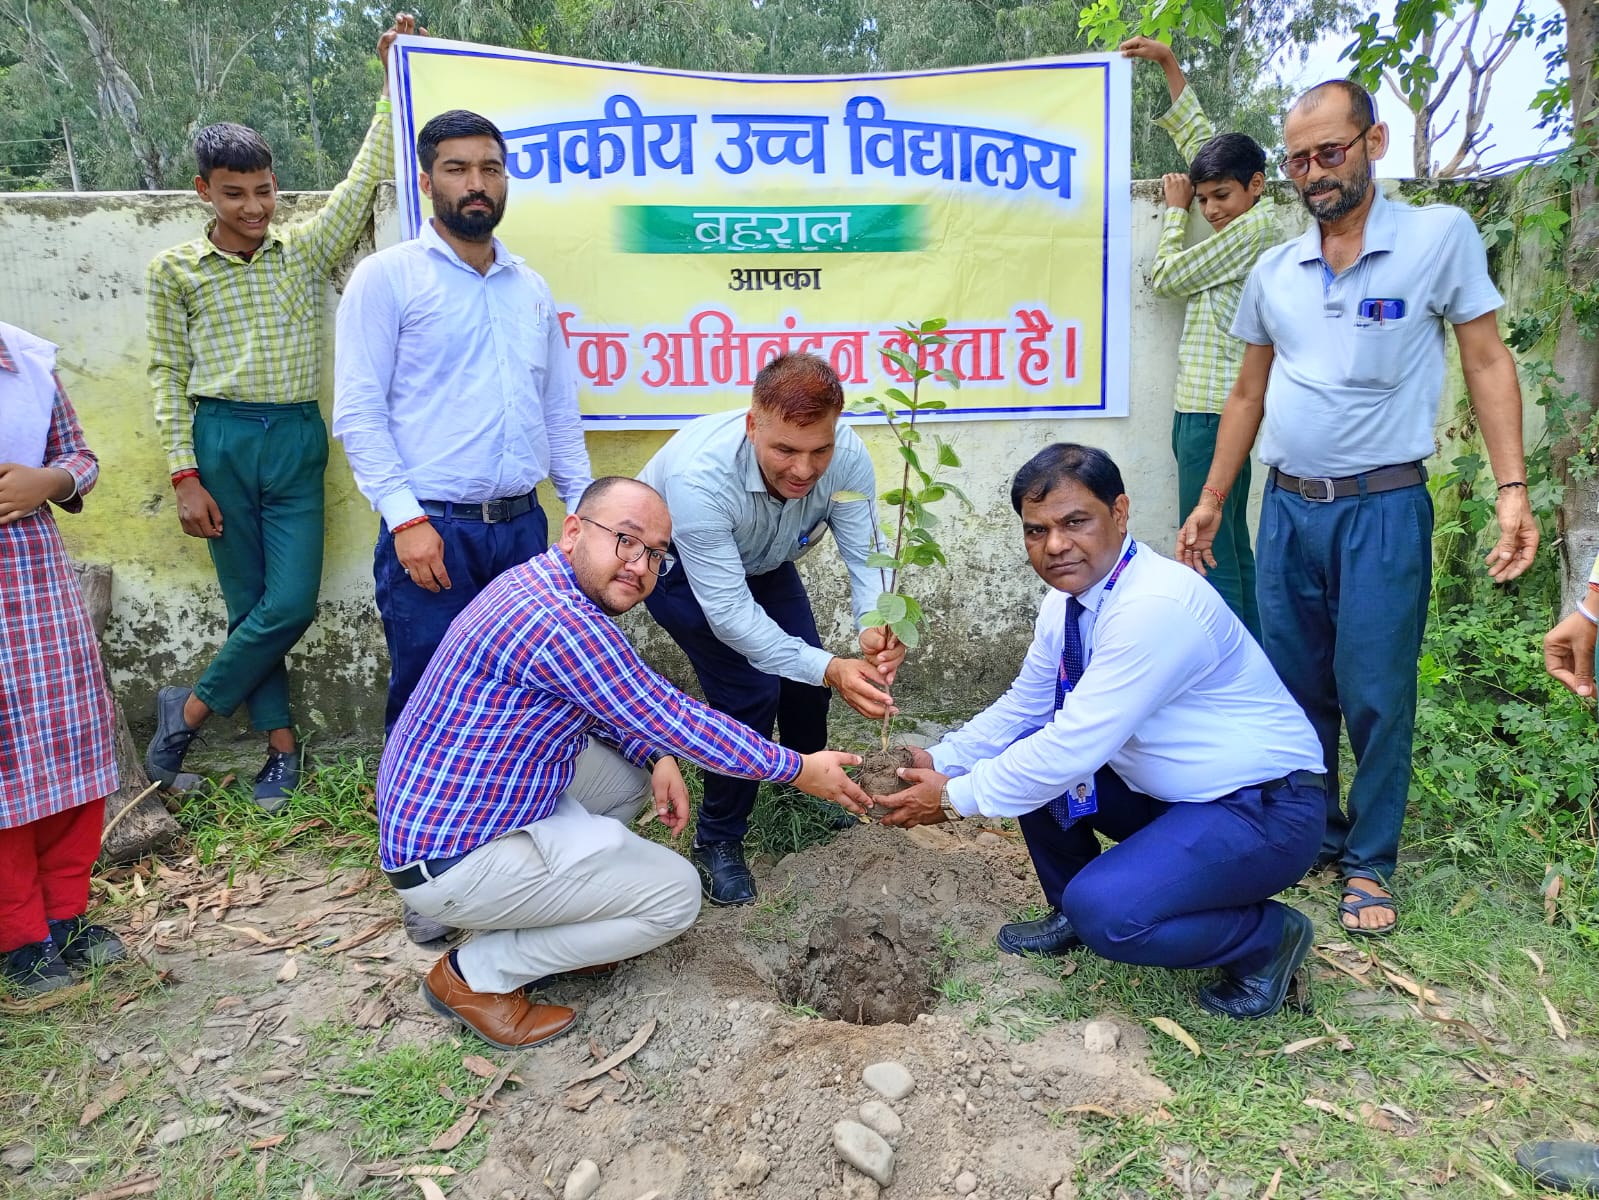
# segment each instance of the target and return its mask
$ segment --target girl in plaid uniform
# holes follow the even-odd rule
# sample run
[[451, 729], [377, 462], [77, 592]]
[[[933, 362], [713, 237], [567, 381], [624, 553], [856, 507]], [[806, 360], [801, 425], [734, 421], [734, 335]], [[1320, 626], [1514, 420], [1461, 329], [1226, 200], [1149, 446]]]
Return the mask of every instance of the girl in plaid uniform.
[[108, 929], [85, 923], [91, 869], [99, 851], [106, 797], [118, 789], [113, 747], [114, 709], [107, 689], [93, 631], [49, 505], [77, 513], [98, 475], [97, 459], [85, 444], [75, 412], [54, 371], [56, 346], [0, 321], [0, 579], [0, 815], [0, 974], [15, 992], [39, 993], [72, 983], [69, 966], [106, 963], [124, 957], [124, 947]]

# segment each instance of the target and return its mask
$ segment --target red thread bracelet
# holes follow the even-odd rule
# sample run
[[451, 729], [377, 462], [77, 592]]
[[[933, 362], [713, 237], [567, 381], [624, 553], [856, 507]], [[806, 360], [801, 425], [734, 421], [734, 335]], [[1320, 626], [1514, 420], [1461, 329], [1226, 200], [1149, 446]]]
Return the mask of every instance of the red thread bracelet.
[[429, 523], [429, 517], [424, 514], [411, 519], [392, 527], [390, 531], [391, 535], [425, 523]]
[[1207, 484], [1202, 486], [1202, 493], [1208, 492], [1216, 497], [1220, 506], [1224, 506], [1227, 498], [1226, 493]]

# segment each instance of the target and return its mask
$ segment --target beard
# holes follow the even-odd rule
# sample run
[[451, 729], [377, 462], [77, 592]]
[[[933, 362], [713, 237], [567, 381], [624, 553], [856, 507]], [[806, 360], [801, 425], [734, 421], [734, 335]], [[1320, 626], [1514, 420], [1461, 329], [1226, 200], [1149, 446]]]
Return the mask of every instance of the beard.
[[1352, 180], [1343, 180], [1328, 178], [1318, 180], [1314, 186], [1320, 190], [1314, 194], [1308, 190], [1300, 193], [1302, 202], [1312, 216], [1321, 222], [1333, 222], [1347, 215], [1359, 206], [1372, 186], [1372, 180], [1369, 171]]
[[[497, 202], [484, 193], [469, 193], [453, 206], [446, 204], [435, 194], [433, 205], [434, 214], [445, 227], [457, 236], [469, 241], [486, 241], [503, 218], [505, 203], [503, 198]], [[465, 211], [464, 205], [478, 200], [489, 205], [488, 210]]]

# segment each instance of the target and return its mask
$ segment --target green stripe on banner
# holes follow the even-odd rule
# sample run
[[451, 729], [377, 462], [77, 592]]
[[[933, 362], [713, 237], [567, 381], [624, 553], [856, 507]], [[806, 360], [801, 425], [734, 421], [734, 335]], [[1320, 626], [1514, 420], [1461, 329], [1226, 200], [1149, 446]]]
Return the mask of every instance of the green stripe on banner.
[[616, 209], [618, 245], [623, 252], [649, 254], [795, 253], [800, 252], [859, 253], [905, 252], [922, 249], [926, 242], [920, 205], [797, 206], [621, 206]]

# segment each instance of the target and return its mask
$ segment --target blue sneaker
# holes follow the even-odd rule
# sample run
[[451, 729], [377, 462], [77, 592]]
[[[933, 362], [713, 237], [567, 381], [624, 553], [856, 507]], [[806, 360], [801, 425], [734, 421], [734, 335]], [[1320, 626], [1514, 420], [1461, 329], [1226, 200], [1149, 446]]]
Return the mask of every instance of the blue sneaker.
[[254, 780], [253, 797], [258, 806], [270, 814], [282, 808], [299, 784], [299, 771], [300, 753], [297, 749], [289, 752], [269, 751], [266, 763]]

